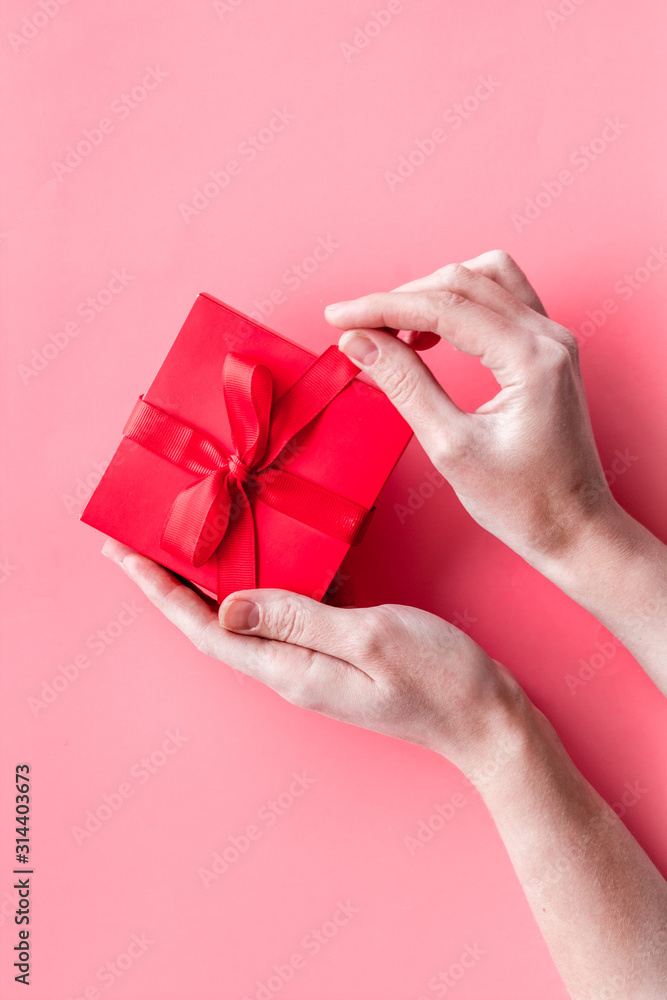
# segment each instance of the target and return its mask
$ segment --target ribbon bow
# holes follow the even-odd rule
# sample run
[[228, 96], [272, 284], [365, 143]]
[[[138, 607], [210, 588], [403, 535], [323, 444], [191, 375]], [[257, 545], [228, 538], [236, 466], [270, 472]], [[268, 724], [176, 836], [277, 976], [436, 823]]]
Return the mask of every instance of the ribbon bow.
[[314, 419], [359, 372], [355, 365], [335, 347], [329, 347], [278, 401], [273, 402], [273, 380], [269, 369], [230, 352], [225, 359], [222, 376], [233, 450], [229, 452], [217, 441], [140, 397], [125, 427], [124, 435], [169, 461], [200, 477], [175, 497], [160, 538], [163, 549], [197, 567], [218, 553], [218, 602], [231, 591], [256, 587], [256, 539], [252, 500], [254, 496], [275, 509], [348, 544], [359, 542], [372, 511], [352, 501], [286, 470], [280, 455], [295, 435]]

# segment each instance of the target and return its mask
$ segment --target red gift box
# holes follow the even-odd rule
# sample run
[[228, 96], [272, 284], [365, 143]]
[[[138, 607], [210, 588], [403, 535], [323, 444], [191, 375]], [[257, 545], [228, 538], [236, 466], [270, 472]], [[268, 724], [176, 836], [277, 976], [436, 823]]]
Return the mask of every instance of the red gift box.
[[360, 542], [379, 492], [411, 437], [411, 429], [380, 390], [356, 377], [360, 370], [334, 346], [318, 357], [207, 294], [199, 295], [152, 385], [138, 401], [124, 429], [120, 445], [80, 518], [184, 577], [221, 600], [233, 590], [274, 586], [322, 599], [350, 545]]

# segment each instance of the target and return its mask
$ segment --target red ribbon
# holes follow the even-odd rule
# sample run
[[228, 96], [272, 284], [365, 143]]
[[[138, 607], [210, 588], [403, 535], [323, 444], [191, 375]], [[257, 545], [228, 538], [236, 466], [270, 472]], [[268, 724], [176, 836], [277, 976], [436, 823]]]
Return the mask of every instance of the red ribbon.
[[276, 461], [294, 436], [324, 410], [331, 400], [355, 378], [359, 369], [334, 346], [328, 348], [274, 404], [271, 370], [232, 353], [226, 355], [222, 375], [233, 450], [230, 454], [221, 444], [176, 417], [140, 398], [122, 433], [159, 456], [200, 477], [178, 494], [171, 508], [161, 538], [161, 546], [170, 553], [199, 567], [218, 552], [218, 602], [233, 591], [256, 587], [256, 538], [252, 499], [254, 495], [273, 508], [350, 545], [359, 541], [366, 527], [371, 510], [284, 469]]

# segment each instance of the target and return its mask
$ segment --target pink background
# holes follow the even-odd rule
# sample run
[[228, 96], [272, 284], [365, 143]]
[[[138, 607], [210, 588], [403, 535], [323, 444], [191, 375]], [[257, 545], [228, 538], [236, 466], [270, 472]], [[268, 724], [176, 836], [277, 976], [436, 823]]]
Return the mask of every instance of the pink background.
[[[32, 1000], [111, 996], [112, 1000], [286, 998], [415, 1000], [438, 996], [428, 982], [468, 952], [478, 956], [450, 993], [461, 1000], [558, 1000], [566, 995], [486, 811], [455, 768], [427, 751], [293, 708], [268, 689], [199, 654], [99, 552], [103, 537], [78, 521], [86, 487], [109, 459], [135, 398], [147, 387], [198, 292], [208, 291], [246, 313], [262, 308], [268, 325], [318, 352], [335, 338], [321, 316], [323, 304], [402, 282], [494, 247], [507, 248], [528, 273], [553, 316], [578, 332], [593, 421], [605, 467], [619, 501], [654, 531], [664, 533], [664, 290], [667, 268], [640, 270], [664, 238], [665, 140], [658, 111], [665, 31], [663, 5], [587, 0], [549, 24], [549, 2], [445, 3], [428, 0], [388, 4], [250, 0], [118, 4], [7, 0], [1, 16], [7, 81], [13, 95], [4, 112], [2, 243], [4, 309], [2, 565], [3, 643], [0, 916], [0, 992], [8, 998], [25, 994], [13, 981], [13, 765], [24, 760], [32, 765]], [[399, 602], [427, 608], [453, 620], [511, 668], [559, 730], [580, 768], [610, 802], [619, 802], [627, 781], [642, 791], [623, 819], [657, 864], [667, 868], [663, 699], [627, 653], [614, 647], [604, 629], [469, 519], [445, 485], [401, 523], [395, 509], [424, 484], [429, 461], [413, 441], [385, 491], [365, 544], [343, 567], [355, 603]], [[440, 344], [428, 360], [458, 402], [474, 408], [493, 388], [487, 372]], [[206, 890], [198, 873], [252, 823], [260, 835]], [[124, 785], [132, 794], [80, 845], [72, 831]], [[413, 855], [404, 841], [458, 793], [456, 813]], [[192, 214], [193, 194], [232, 159], [240, 168]], [[58, 166], [87, 131], [95, 142], [68, 170]], [[578, 150], [602, 135], [607, 117], [620, 123], [609, 142], [594, 142], [587, 162]], [[417, 148], [438, 127], [447, 135], [420, 164]], [[188, 738], [168, 757], [160, 749], [169, 730]], [[412, 153], [412, 172], [402, 182], [386, 178]], [[302, 961], [289, 980], [271, 978], [298, 953]], [[313, 782], [296, 798], [289, 790], [295, 771]], [[481, 76], [492, 80], [483, 100], [472, 98]], [[296, 272], [319, 242], [321, 261]], [[516, 221], [541, 191], [531, 222]], [[559, 191], [554, 179], [568, 167], [572, 181]], [[127, 963], [133, 934], [146, 943]], [[346, 920], [337, 906], [349, 900], [355, 912]], [[264, 136], [252, 161], [247, 142]], [[466, 119], [451, 109], [465, 100]]]

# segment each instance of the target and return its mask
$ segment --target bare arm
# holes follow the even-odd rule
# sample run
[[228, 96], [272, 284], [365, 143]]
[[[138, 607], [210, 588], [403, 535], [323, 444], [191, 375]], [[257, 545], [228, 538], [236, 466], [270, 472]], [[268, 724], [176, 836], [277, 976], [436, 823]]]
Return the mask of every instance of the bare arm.
[[667, 995], [667, 883], [614, 812], [574, 766], [547, 719], [530, 704], [509, 725], [494, 758], [501, 764], [482, 766], [469, 775], [489, 809], [547, 945], [573, 1000], [659, 1000]]
[[479, 790], [497, 826], [538, 923], [573, 1000], [659, 1000], [667, 988], [667, 884], [616, 815], [577, 771], [545, 717], [532, 705], [508, 670], [485, 654], [467, 635], [435, 616], [419, 610], [391, 605], [365, 609], [330, 608], [305, 597], [280, 591], [258, 590], [234, 594], [217, 610], [157, 564], [109, 540], [104, 553], [119, 563], [153, 603], [206, 653], [266, 683], [292, 704], [427, 747], [456, 764]]
[[667, 695], [667, 547], [616, 503], [603, 522], [584, 526], [570, 550], [559, 557], [537, 556], [532, 560], [535, 567], [606, 626], [632, 654], [663, 694]]

